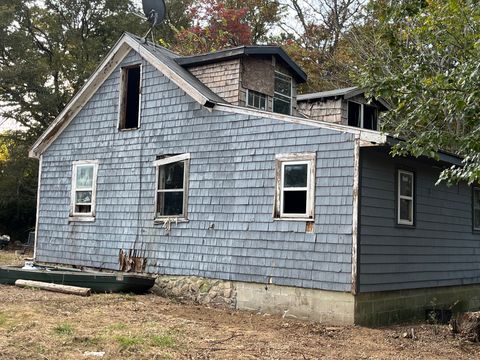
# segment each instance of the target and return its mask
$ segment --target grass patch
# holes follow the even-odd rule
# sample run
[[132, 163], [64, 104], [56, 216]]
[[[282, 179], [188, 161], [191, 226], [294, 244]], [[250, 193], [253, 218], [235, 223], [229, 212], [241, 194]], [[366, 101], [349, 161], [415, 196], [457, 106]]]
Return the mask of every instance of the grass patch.
[[7, 321], [7, 317], [4, 313], [0, 312], [0, 326], [1, 326], [5, 325]]
[[65, 323], [63, 324], [58, 325], [54, 328], [54, 332], [58, 335], [65, 336], [73, 335], [74, 331], [72, 325]]
[[140, 345], [144, 343], [144, 339], [140, 337], [134, 336], [129, 336], [123, 335], [121, 336], [116, 336], [115, 339], [120, 346], [121, 350], [125, 350], [135, 346]]
[[156, 347], [165, 348], [171, 348], [175, 346], [175, 339], [172, 335], [168, 334], [164, 334], [160, 335], [155, 335], [151, 336], [150, 341], [151, 345]]
[[109, 330], [117, 331], [120, 330], [125, 330], [127, 327], [127, 325], [123, 323], [115, 323], [109, 326], [108, 327]]

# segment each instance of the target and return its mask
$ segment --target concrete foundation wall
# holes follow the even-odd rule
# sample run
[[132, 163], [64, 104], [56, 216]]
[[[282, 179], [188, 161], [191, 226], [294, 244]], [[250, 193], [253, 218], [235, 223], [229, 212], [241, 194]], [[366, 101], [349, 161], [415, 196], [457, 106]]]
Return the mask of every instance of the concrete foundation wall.
[[460, 286], [444, 287], [381, 292], [361, 293], [356, 296], [355, 311], [355, 324], [366, 326], [380, 326], [396, 323], [411, 322], [416, 320], [421, 321], [426, 321], [426, 309], [440, 310], [445, 309], [450, 309], [454, 312], [475, 311], [480, 309], [480, 285], [469, 285], [467, 286]]
[[275, 314], [283, 314], [287, 317], [292, 317], [305, 320], [318, 321], [323, 323], [343, 325], [352, 325], [354, 322], [354, 296], [349, 293], [308, 289], [283, 286], [270, 285], [250, 283], [236, 283], [237, 297], [236, 301], [237, 309], [258, 311]]

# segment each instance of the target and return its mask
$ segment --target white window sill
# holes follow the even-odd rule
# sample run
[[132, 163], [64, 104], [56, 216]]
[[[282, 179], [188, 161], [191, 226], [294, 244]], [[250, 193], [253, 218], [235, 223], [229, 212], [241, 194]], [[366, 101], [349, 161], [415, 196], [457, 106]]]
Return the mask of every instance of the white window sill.
[[171, 222], [169, 223], [188, 223], [189, 221], [188, 219], [184, 218], [178, 218], [167, 217], [163, 218], [158, 218], [154, 219], [154, 224], [157, 225], [162, 225], [169, 221]]
[[272, 219], [275, 221], [292, 221], [309, 222], [314, 222], [314, 218], [306, 218], [288, 217], [279, 217]]
[[69, 217], [69, 222], [93, 222], [95, 221], [95, 217], [93, 216], [83, 216], [75, 215]]

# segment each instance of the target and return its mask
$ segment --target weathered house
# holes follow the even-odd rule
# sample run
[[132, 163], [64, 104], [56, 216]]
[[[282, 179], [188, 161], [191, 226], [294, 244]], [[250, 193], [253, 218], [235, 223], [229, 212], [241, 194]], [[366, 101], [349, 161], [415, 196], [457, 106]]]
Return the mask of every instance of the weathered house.
[[343, 119], [331, 122], [294, 116], [304, 108], [296, 96], [296, 84], [305, 81], [305, 74], [279, 47], [246, 47], [200, 56], [184, 57], [125, 33], [83, 88], [32, 147], [30, 155], [40, 160], [39, 190], [35, 260], [42, 263], [57, 263], [119, 271], [131, 270], [162, 275], [195, 276], [231, 281], [235, 286], [234, 300], [237, 307], [281, 312], [328, 322], [370, 324], [385, 323], [412, 316], [421, 316], [432, 300], [439, 306], [459, 302], [465, 309], [478, 307], [480, 285], [480, 190], [462, 184], [456, 187], [434, 186], [441, 167], [460, 161], [456, 157], [441, 153], [439, 163], [424, 159], [391, 158], [387, 150], [396, 140], [377, 131], [346, 125]]

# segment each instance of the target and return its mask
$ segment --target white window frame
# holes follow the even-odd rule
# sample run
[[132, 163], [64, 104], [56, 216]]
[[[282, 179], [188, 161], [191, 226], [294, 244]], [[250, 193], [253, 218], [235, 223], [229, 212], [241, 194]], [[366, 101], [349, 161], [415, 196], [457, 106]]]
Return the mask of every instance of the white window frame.
[[[142, 93], [143, 75], [144, 67], [142, 63], [134, 63], [127, 65], [123, 66], [119, 69], [120, 73], [119, 97], [118, 106], [118, 114], [117, 127], [118, 131], [131, 131], [138, 130], [141, 126], [142, 99]], [[126, 70], [135, 67], [140, 67], [139, 92], [139, 104], [137, 124], [138, 124], [136, 128], [121, 128], [122, 118], [122, 113], [124, 110], [124, 106], [123, 102], [124, 97], [124, 93], [127, 89], [125, 88], [126, 80], [125, 78], [126, 74]]]
[[[188, 189], [189, 169], [189, 165], [191, 157], [190, 153], [183, 153], [185, 154], [176, 155], [167, 157], [154, 161], [153, 164], [156, 168], [155, 174], [156, 174], [155, 188], [154, 215], [154, 221], [156, 222], [163, 223], [168, 220], [181, 221], [188, 221]], [[176, 215], [163, 215], [159, 216], [157, 211], [158, 207], [158, 194], [160, 190], [159, 187], [159, 170], [160, 166], [183, 161], [184, 163], [184, 167], [183, 196], [183, 209], [182, 214]], [[161, 192], [168, 192], [169, 190], [164, 190]], [[178, 189], [171, 191], [179, 191]]]
[[[293, 78], [290, 76], [281, 72], [277, 71], [275, 71], [275, 77], [277, 73], [278, 74], [281, 75], [290, 79], [290, 105], [289, 114], [282, 114], [285, 115], [292, 115], [293, 109]], [[274, 95], [272, 101], [272, 112], [274, 112], [274, 105], [276, 97], [276, 94], [280, 96], [279, 100], [281, 101], [281, 96], [286, 98], [289, 97], [281, 93], [275, 91], [275, 86], [274, 88]]]
[[364, 128], [364, 116], [365, 106], [371, 106], [375, 111], [377, 124], [377, 128], [371, 130], [378, 131], [378, 109], [375, 107], [371, 105], [362, 103], [360, 102], [348, 100], [347, 103], [347, 122], [348, 124], [349, 114], [349, 108], [348, 103], [354, 103], [360, 105], [360, 121], [359, 128]]
[[[260, 92], [248, 89], [246, 91], [246, 103], [247, 107], [249, 107], [265, 111], [269, 110], [268, 109], [268, 96]], [[261, 107], [257, 107], [253, 105], [255, 104], [249, 104], [249, 95], [251, 91], [254, 95], [254, 96], [257, 94], [262, 95], [265, 99], [265, 107], [263, 110]]]
[[[98, 160], [83, 160], [79, 161], [74, 161], [72, 168], [71, 193], [71, 197], [70, 214], [69, 219], [72, 221], [94, 221], [96, 214], [96, 198], [97, 186], [98, 164]], [[91, 211], [88, 213], [79, 213], [75, 212], [76, 204], [76, 194], [77, 190], [76, 186], [77, 182], [77, 169], [83, 166], [93, 166], [93, 170], [92, 187], [88, 189], [79, 189], [78, 191], [92, 191]]]
[[[274, 210], [273, 218], [279, 220], [314, 221], [314, 205], [315, 193], [316, 153], [294, 153], [292, 154], [280, 154], [276, 156], [276, 188]], [[285, 188], [289, 191], [307, 191], [306, 202], [306, 212], [302, 214], [283, 213], [284, 193], [284, 170], [286, 165], [298, 165], [300, 164], [307, 164], [307, 186], [299, 188]]]
[[475, 193], [478, 192], [478, 196], [480, 199], [480, 187], [476, 186], [473, 187], [472, 200], [473, 204], [472, 205], [472, 219], [473, 223], [472, 224], [473, 230], [477, 232], [480, 231], [480, 227], [476, 227], [475, 225], [476, 221], [475, 222], [476, 218], [475, 216], [476, 210], [480, 210], [480, 207], [476, 207], [475, 197]]
[[[397, 225], [406, 225], [410, 226], [414, 225], [415, 209], [415, 174], [410, 171], [399, 169], [397, 171]], [[412, 181], [411, 195], [409, 196], [401, 194], [401, 175], [407, 175], [411, 177]], [[412, 202], [411, 211], [411, 220], [401, 219], [401, 200], [408, 200]]]

